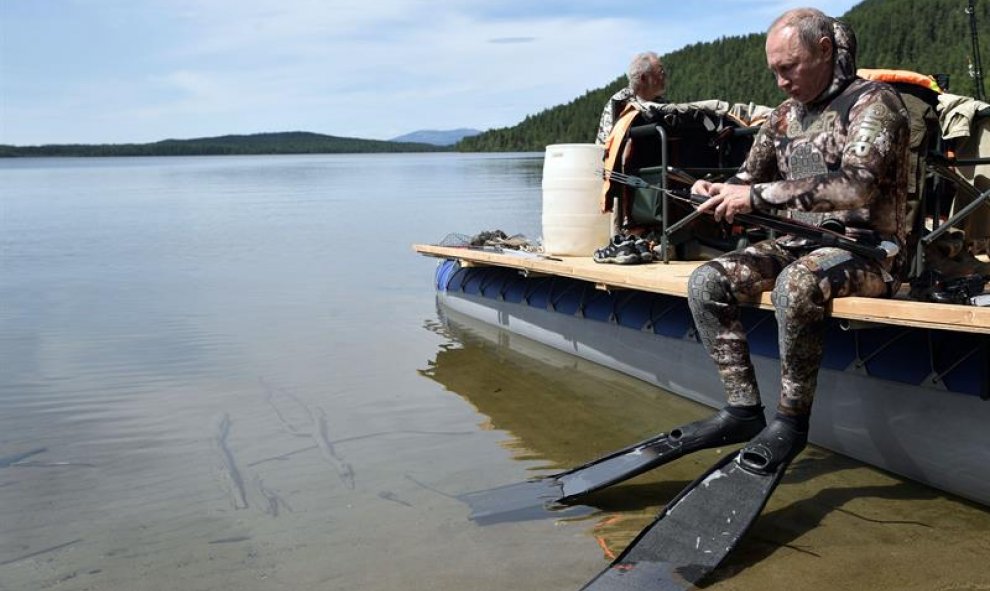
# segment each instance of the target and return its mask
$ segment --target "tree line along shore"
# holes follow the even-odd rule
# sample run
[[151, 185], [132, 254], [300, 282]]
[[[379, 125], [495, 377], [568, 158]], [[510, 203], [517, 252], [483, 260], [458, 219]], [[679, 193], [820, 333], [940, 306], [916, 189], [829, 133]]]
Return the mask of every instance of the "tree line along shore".
[[[306, 132], [273, 133], [165, 141], [143, 144], [57, 145], [21, 147], [0, 144], [0, 157], [35, 156], [136, 156], [436, 152], [454, 150], [464, 152], [539, 152], [554, 143], [587, 143], [593, 141], [603, 104], [627, 82], [622, 74], [605, 86], [589, 91], [567, 103], [545, 109], [513, 126], [491, 130], [463, 139], [451, 146], [338, 137]], [[940, 74], [948, 83], [946, 90], [955, 94], [977, 96], [976, 87], [970, 72], [973, 61], [973, 40], [966, 0], [865, 0], [840, 17], [852, 25], [858, 38], [859, 67], [909, 70], [925, 74]], [[742, 36], [724, 37], [711, 42], [691, 44], [661, 57], [668, 72], [668, 99], [674, 103], [708, 99], [776, 106], [783, 98], [766, 66], [763, 32]], [[990, 20], [990, 0], [976, 2], [974, 18], [986, 29]], [[990, 56], [990, 34], [979, 39], [980, 54]]]

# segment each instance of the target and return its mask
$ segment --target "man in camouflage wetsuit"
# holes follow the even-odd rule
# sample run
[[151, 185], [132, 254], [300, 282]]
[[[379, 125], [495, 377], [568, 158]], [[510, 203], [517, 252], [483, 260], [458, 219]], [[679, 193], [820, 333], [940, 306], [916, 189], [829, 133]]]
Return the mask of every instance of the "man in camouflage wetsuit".
[[605, 145], [615, 122], [623, 112], [627, 105], [631, 104], [640, 112], [648, 111], [650, 103], [659, 103], [666, 102], [663, 96], [666, 89], [666, 72], [661, 60], [655, 52], [642, 52], [633, 57], [627, 70], [628, 86], [615, 93], [604, 106], [595, 142], [600, 145]]
[[[790, 98], [774, 110], [759, 132], [749, 156], [736, 175], [725, 183], [696, 182], [692, 192], [710, 197], [700, 208], [731, 222], [735, 214], [753, 211], [789, 210], [794, 218], [815, 224], [831, 218], [844, 224], [846, 235], [871, 245], [884, 241], [904, 246], [908, 130], [906, 109], [896, 92], [885, 84], [864, 80], [855, 76], [855, 38], [848, 26], [813, 9], [794, 9], [782, 15], [769, 27], [766, 44], [767, 62], [779, 86]], [[715, 362], [729, 400], [720, 420], [763, 418], [760, 396], [744, 328], [739, 319], [738, 301], [771, 290], [779, 329], [781, 392], [776, 417], [745, 449], [756, 452], [768, 469], [792, 458], [806, 445], [809, 418], [822, 355], [826, 307], [831, 298], [848, 296], [885, 297], [898, 288], [897, 256], [881, 261], [868, 260], [841, 248], [821, 247], [796, 237], [784, 236], [723, 255], [698, 267], [689, 280], [689, 303], [703, 344]]]

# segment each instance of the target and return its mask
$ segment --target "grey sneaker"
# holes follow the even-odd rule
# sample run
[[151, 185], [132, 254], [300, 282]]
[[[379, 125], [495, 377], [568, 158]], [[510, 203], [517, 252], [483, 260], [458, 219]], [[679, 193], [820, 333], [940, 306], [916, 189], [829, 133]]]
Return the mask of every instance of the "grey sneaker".
[[654, 254], [648, 241], [640, 237], [634, 240], [633, 244], [641, 263], [650, 263], [654, 261]]
[[633, 264], [640, 262], [640, 256], [634, 245], [634, 239], [620, 235], [616, 235], [610, 241], [608, 245], [595, 251], [593, 255], [593, 260], [598, 263]]

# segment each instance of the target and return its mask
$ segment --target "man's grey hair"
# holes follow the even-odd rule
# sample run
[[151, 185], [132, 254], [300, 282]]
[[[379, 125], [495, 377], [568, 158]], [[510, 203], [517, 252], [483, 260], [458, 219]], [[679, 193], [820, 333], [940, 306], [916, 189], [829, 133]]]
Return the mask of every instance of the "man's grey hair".
[[644, 78], [662, 67], [662, 63], [658, 55], [654, 52], [642, 52], [633, 57], [628, 68], [627, 73], [630, 90], [637, 91]]
[[768, 30], [768, 34], [778, 29], [786, 27], [793, 27], [797, 33], [802, 46], [810, 50], [814, 49], [822, 38], [828, 38], [835, 45], [835, 39], [833, 25], [834, 19], [815, 8], [796, 8], [786, 12], [773, 21]]

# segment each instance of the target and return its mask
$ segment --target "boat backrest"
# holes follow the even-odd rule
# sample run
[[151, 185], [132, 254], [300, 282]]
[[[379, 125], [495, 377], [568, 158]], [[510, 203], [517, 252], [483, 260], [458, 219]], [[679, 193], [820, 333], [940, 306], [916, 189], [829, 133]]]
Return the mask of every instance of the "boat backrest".
[[[978, 175], [979, 166], [954, 166], [956, 159], [980, 157], [980, 117], [975, 115], [962, 143], [951, 137], [958, 131], [946, 132], [944, 99], [966, 99], [943, 93], [935, 77], [902, 70], [858, 70], [859, 74], [866, 78], [887, 82], [898, 91], [908, 110], [911, 131], [908, 188], [908, 236], [905, 263], [900, 274], [911, 283], [911, 297], [928, 299], [950, 281], [974, 279], [976, 284], [989, 266], [972, 257], [979, 243], [984, 250], [990, 233], [990, 203], [972, 211], [952, 228], [939, 228], [945, 221], [990, 188], [990, 179]], [[990, 157], [982, 169], [990, 176]], [[990, 135], [986, 150], [990, 153]], [[985, 127], [990, 131], [990, 120]]]
[[[671, 170], [666, 179], [668, 188], [688, 188], [696, 178], [724, 179], [733, 174], [746, 158], [758, 127], [750, 126], [732, 113], [730, 105], [724, 101], [711, 100], [688, 103], [665, 104], [637, 116], [622, 141], [620, 148], [622, 156], [616, 166], [621, 172], [641, 177], [653, 184], [661, 184], [664, 158]], [[638, 189], [615, 184], [609, 189], [616, 200], [617, 215], [623, 228], [656, 229], [663, 227], [662, 198], [656, 189]], [[736, 240], [725, 241], [720, 226], [707, 219], [699, 219], [671, 237], [673, 247], [690, 240], [701, 239], [710, 247], [720, 251], [730, 250], [736, 246]], [[675, 223], [691, 211], [691, 207], [669, 200], [667, 225]]]

